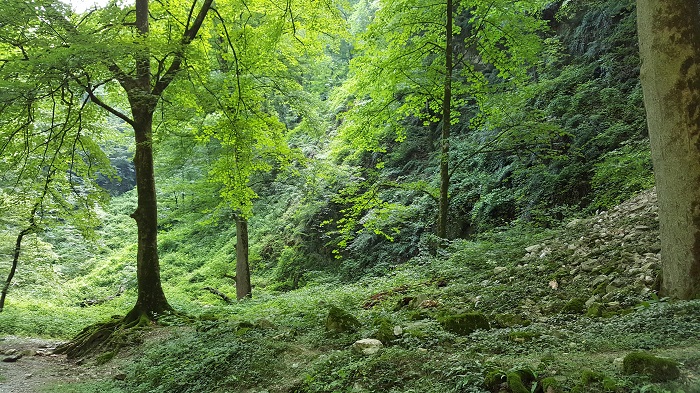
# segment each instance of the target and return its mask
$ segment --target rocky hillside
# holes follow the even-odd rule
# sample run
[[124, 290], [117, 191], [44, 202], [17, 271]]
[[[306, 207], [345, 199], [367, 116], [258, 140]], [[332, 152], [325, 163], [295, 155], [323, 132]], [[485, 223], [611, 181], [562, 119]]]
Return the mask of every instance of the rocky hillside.
[[[548, 279], [546, 284], [551, 294], [542, 298], [545, 305], [559, 291], [570, 295], [569, 311], [580, 311], [584, 305], [590, 315], [594, 316], [602, 313], [636, 305], [643, 301], [651, 299], [658, 287], [660, 244], [658, 236], [658, 212], [655, 190], [648, 190], [608, 211], [603, 211], [590, 218], [576, 219], [570, 222], [552, 238], [525, 248], [526, 254], [515, 268], [515, 272], [545, 273]], [[514, 273], [511, 269], [499, 272], [497, 267], [497, 276]]]

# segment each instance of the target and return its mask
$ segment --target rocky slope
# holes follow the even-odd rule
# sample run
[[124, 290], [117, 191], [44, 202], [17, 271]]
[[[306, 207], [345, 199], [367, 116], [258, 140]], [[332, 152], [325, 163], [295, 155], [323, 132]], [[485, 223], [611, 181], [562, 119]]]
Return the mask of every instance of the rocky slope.
[[[660, 246], [658, 234], [658, 211], [655, 190], [648, 190], [608, 211], [603, 211], [590, 218], [573, 220], [553, 237], [538, 244], [533, 244], [525, 249], [526, 254], [515, 268], [517, 270], [547, 272], [549, 297], [558, 292], [568, 293], [570, 299], [583, 299], [587, 311], [594, 315], [605, 309], [613, 311], [622, 307], [628, 307], [653, 298], [658, 285]], [[570, 303], [571, 311], [577, 311], [579, 305]]]

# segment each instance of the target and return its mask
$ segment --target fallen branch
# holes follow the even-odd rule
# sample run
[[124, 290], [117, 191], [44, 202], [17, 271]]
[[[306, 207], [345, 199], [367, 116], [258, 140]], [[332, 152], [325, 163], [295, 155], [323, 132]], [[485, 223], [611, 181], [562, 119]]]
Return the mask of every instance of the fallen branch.
[[206, 290], [218, 296], [227, 303], [233, 303], [233, 300], [227, 296], [227, 295], [216, 289], [211, 287], [204, 287], [203, 290]]
[[125, 288], [126, 287], [122, 286], [115, 295], [109, 296], [105, 298], [101, 299], [85, 299], [79, 303], [80, 307], [87, 307], [101, 304], [114, 299], [119, 296], [125, 292]]

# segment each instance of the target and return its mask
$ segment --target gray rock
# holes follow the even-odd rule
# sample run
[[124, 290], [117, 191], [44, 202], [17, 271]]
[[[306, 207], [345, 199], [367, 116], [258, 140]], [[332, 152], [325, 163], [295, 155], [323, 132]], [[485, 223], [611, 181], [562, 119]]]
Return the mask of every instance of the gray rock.
[[383, 346], [382, 342], [376, 339], [366, 338], [367, 339], [362, 339], [355, 342], [352, 346], [353, 350], [357, 352], [362, 354], [369, 355], [376, 354]]

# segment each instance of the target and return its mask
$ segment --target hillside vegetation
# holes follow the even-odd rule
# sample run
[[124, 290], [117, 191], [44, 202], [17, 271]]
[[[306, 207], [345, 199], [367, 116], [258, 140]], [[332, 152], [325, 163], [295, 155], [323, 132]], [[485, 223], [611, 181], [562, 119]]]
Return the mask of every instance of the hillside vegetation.
[[[249, 63], [236, 59], [238, 92], [256, 104], [229, 139], [217, 137], [222, 119], [209, 92], [231, 88], [224, 52], [207, 88], [163, 99], [178, 108], [164, 110], [153, 145], [158, 199], [158, 249], [163, 290], [176, 313], [120, 337], [124, 341], [73, 364], [119, 378], [82, 383], [58, 383], [46, 389], [55, 392], [493, 392], [658, 392], [700, 393], [700, 300], [678, 302], [659, 297], [660, 248], [658, 214], [640, 82], [634, 1], [551, 2], [532, 15], [525, 11], [513, 17], [528, 34], [500, 36], [484, 43], [503, 50], [515, 48], [510, 40], [531, 40], [521, 51], [527, 59], [513, 67], [511, 55], [473, 61], [473, 78], [455, 73], [455, 105], [451, 131], [447, 236], [436, 237], [441, 188], [440, 120], [434, 103], [411, 95], [432, 83], [439, 54], [427, 55], [420, 67], [377, 76], [367, 71], [405, 46], [385, 28], [404, 19], [376, 1], [356, 0], [341, 10], [347, 32], [332, 30], [313, 44], [280, 39], [274, 51], [264, 52], [266, 41], [244, 40], [246, 34], [282, 34], [261, 22], [265, 14], [258, 11], [227, 39], [245, 42]], [[0, 335], [68, 340], [87, 326], [126, 314], [136, 301], [137, 228], [130, 216], [137, 206], [131, 137], [126, 123], [112, 116], [95, 122], [104, 156], [93, 161], [91, 145], [82, 150], [94, 181], [81, 177], [78, 189], [16, 181], [23, 169], [0, 154], [0, 163], [12, 168], [0, 175], [0, 277], [7, 277], [18, 234], [26, 228], [19, 265], [0, 316]], [[236, 221], [248, 222], [252, 297], [236, 301]], [[34, 225], [34, 197], [43, 191], [40, 225]], [[358, 349], [357, 340], [379, 339], [382, 348]], [[463, 9], [455, 23], [467, 32], [469, 12]], [[478, 49], [465, 44], [456, 49], [478, 59]], [[44, 162], [30, 162], [40, 180]], [[268, 126], [272, 134], [255, 134]], [[406, 5], [404, 12], [424, 9]]]

